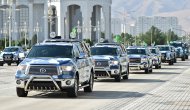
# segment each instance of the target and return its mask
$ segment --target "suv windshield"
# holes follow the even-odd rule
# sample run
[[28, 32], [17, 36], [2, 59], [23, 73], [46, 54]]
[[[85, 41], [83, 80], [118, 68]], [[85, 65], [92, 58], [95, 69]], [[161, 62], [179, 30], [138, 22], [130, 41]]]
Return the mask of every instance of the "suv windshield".
[[103, 47], [94, 47], [92, 48], [91, 49], [91, 55], [112, 55], [116, 56], [117, 54], [117, 48], [113, 48]]
[[127, 49], [127, 54], [139, 54], [146, 55], [145, 49]]
[[151, 53], [156, 54], [156, 49], [151, 49]]
[[52, 45], [54, 46], [50, 45], [44, 45], [42, 46], [34, 46], [29, 53], [27, 57], [27, 58], [40, 57], [46, 57], [61, 58], [71, 58], [72, 56], [72, 48], [73, 50], [72, 46], [62, 46]]
[[18, 48], [5, 48], [3, 52], [15, 52], [19, 50]]
[[183, 46], [182, 43], [171, 43], [169, 44], [177, 48], [178, 47], [182, 47]]
[[169, 49], [170, 51], [169, 46], [165, 47], [157, 47], [161, 50], [159, 51], [169, 51]]

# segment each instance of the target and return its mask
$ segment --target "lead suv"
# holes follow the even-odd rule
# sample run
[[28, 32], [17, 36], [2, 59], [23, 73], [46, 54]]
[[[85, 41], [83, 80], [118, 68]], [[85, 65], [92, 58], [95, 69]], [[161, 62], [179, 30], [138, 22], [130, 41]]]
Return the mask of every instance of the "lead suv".
[[84, 88], [84, 92], [92, 92], [93, 88], [94, 80], [94, 74], [93, 69], [88, 60], [88, 58], [85, 53], [81, 53], [79, 50], [78, 46], [74, 43], [61, 43], [63, 42], [58, 43], [54, 43], [50, 42], [52, 43], [44, 43], [33, 46], [31, 50], [24, 61], [20, 63], [18, 69], [16, 73], [16, 86], [17, 95], [20, 97], [26, 97], [29, 91], [50, 91], [48, 92], [60, 91], [67, 92], [68, 97], [77, 97], [79, 88]]
[[151, 54], [152, 55], [150, 51], [147, 47], [141, 47], [131, 46], [133, 47], [129, 47], [127, 48], [127, 52], [129, 59], [129, 66], [131, 71], [136, 70], [144, 70], [146, 74], [147, 73], [152, 72], [153, 70], [153, 65], [152, 58]]
[[121, 81], [121, 77], [123, 77], [123, 79], [128, 79], [129, 71], [129, 69], [128, 60], [126, 52], [122, 51], [121, 47], [117, 45], [111, 45], [105, 44], [107, 45], [100, 44], [102, 45], [97, 45], [92, 47], [91, 50], [92, 59], [94, 60], [95, 64], [95, 78], [115, 78], [116, 83]]

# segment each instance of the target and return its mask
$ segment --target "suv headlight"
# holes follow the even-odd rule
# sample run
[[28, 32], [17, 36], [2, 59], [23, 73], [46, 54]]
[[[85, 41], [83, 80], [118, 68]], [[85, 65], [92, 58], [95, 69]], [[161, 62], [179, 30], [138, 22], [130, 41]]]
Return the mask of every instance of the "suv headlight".
[[118, 65], [119, 63], [119, 61], [110, 61], [110, 65]]
[[73, 70], [73, 66], [61, 66], [62, 71], [72, 71]]
[[18, 68], [18, 70], [23, 71], [25, 71], [27, 67], [27, 65], [19, 65]]
[[141, 58], [141, 62], [147, 62], [147, 58]]

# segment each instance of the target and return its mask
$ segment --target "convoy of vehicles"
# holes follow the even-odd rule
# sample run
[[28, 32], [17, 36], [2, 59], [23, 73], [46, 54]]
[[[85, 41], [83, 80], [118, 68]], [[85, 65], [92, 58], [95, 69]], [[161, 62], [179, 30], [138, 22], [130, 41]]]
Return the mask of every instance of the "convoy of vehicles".
[[181, 58], [183, 60], [188, 59], [189, 53], [189, 45], [186, 43], [174, 41], [175, 42], [170, 42], [170, 45], [160, 45], [148, 47], [146, 46], [132, 46], [125, 48], [124, 44], [112, 43], [98, 43], [91, 47], [84, 42], [77, 40], [50, 39], [43, 42], [32, 47], [30, 51], [26, 53], [21, 47], [15, 46], [6, 48], [0, 52], [0, 66], [3, 66], [4, 64], [11, 65], [11, 63], [15, 63], [18, 65], [18, 69], [15, 74], [16, 82], [16, 91], [18, 97], [27, 97], [28, 92], [32, 91], [49, 92], [54, 92], [58, 91], [67, 93], [68, 97], [77, 97], [79, 89], [84, 89], [84, 92], [93, 92], [94, 79], [107, 78], [113, 78], [116, 82], [120, 82], [122, 78], [123, 79], [129, 79], [129, 73], [133, 71], [142, 70], [146, 73], [153, 73], [153, 66], [155, 66], [155, 69], [160, 69], [162, 63], [169, 63], [170, 66], [177, 62], [177, 58]]

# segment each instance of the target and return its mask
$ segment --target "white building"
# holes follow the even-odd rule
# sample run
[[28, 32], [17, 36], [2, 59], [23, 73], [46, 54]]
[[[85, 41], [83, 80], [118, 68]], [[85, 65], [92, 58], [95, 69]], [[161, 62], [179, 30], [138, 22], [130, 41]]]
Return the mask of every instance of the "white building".
[[156, 16], [152, 17], [142, 16], [138, 18], [136, 22], [136, 35], [147, 32], [152, 26], [154, 26], [161, 30], [163, 32], [168, 32], [168, 30], [172, 29], [172, 31], [174, 31], [177, 35], [181, 36], [182, 35], [182, 31], [181, 27], [178, 22], [178, 18], [176, 17], [166, 17]]
[[[111, 8], [112, 0], [56, 0], [0, 0], [0, 30], [7, 30], [0, 33], [0, 37], [4, 37], [5, 33], [9, 36], [11, 36], [10, 40], [16, 39], [20, 39], [24, 31], [28, 39], [31, 40], [36, 33], [33, 29], [36, 29], [37, 23], [40, 28], [38, 35], [38, 41], [40, 42], [44, 40], [49, 38], [51, 32], [55, 32], [57, 36], [61, 36], [64, 38], [69, 38], [71, 32], [74, 27], [81, 28], [81, 30], [77, 36], [81, 39], [89, 39], [97, 41], [97, 36], [100, 35], [101, 30], [100, 25], [98, 29], [98, 24], [101, 25], [101, 18], [104, 18], [105, 34], [106, 39], [112, 42], [111, 31]], [[92, 31], [96, 28], [96, 32]]]
[[112, 30], [111, 31], [113, 35], [120, 35], [122, 32], [122, 28], [121, 30], [122, 26], [122, 22], [120, 18], [112, 18], [111, 23]]

